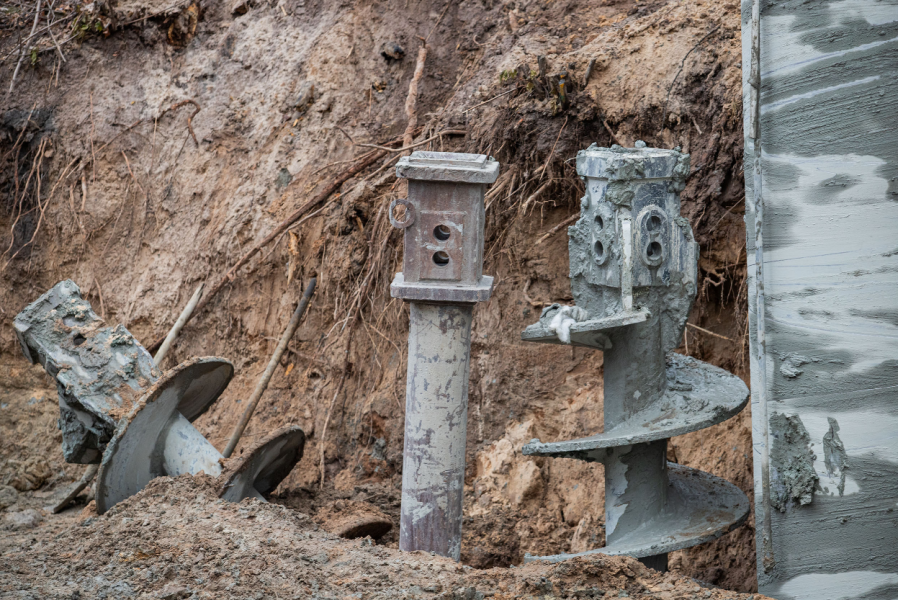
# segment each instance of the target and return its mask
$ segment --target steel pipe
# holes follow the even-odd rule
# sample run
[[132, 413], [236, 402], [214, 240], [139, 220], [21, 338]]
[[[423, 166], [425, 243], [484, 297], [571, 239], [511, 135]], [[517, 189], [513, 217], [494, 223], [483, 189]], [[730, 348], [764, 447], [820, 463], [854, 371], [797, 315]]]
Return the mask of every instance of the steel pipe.
[[[390, 223], [404, 231], [403, 271], [397, 274], [391, 286], [392, 295], [411, 302], [400, 530], [400, 549], [406, 551], [423, 550], [460, 560], [471, 330], [474, 303], [489, 299], [493, 278], [482, 275], [485, 184], [495, 182], [499, 164], [483, 155], [428, 152], [416, 152], [397, 163], [397, 175], [409, 179], [409, 197], [391, 203]], [[404, 209], [402, 216], [393, 212], [401, 205]]]
[[405, 422], [400, 539], [400, 548], [407, 551], [422, 549], [458, 559], [460, 555], [470, 353], [470, 336], [473, 313], [472, 305], [443, 305], [412, 303], [410, 309], [409, 355]]

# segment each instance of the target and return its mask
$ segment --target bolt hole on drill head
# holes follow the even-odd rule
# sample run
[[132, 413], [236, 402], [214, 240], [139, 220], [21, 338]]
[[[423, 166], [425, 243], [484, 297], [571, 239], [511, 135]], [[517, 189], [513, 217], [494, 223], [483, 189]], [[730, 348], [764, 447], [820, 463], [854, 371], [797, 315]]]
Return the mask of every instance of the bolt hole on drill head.
[[445, 241], [449, 239], [451, 234], [449, 227], [443, 224], [435, 226], [433, 233], [434, 237], [439, 241]]
[[444, 267], [448, 265], [450, 261], [449, 255], [443, 251], [439, 251], [433, 254], [433, 261], [437, 266]]
[[390, 205], [388, 215], [393, 226], [399, 229], [406, 229], [414, 223], [415, 219], [415, 212], [412, 204], [405, 199], [395, 198]]

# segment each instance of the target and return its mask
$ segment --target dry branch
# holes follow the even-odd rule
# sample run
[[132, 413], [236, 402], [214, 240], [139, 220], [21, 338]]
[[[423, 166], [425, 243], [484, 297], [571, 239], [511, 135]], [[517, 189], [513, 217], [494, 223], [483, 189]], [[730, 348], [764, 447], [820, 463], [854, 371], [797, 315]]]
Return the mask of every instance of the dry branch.
[[444, 130], [424, 140], [415, 143], [405, 142], [405, 135], [403, 139], [403, 147], [396, 149], [378, 145], [352, 142], [355, 146], [378, 149], [390, 152], [396, 152], [400, 153], [425, 144], [439, 138], [444, 135], [466, 135], [468, 131], [461, 129], [452, 129], [448, 130]]
[[195, 100], [187, 99], [173, 105], [160, 113], [159, 118], [160, 118], [167, 112], [176, 110], [181, 107], [190, 104], [194, 105], [196, 109], [187, 119], [187, 124], [188, 130], [196, 146], [199, 147], [198, 141], [192, 126], [192, 119], [201, 111], [201, 107]]
[[572, 224], [580, 217], [580, 213], [577, 212], [555, 226], [537, 240], [534, 245], [538, 245], [553, 235], [559, 232], [563, 227], [568, 226]]
[[[12, 94], [17, 76], [26, 52], [25, 51], [25, 47], [21, 47], [20, 54], [15, 69], [13, 73], [10, 85], [6, 95], [7, 99]], [[41, 0], [37, 0], [36, 12], [32, 28], [28, 38], [31, 38], [35, 33], [39, 21], [41, 9]]]
[[531, 202], [535, 201], [542, 193], [546, 189], [553, 183], [553, 179], [550, 179], [542, 184], [538, 189], [529, 196], [522, 205], [521, 210], [525, 211]]
[[661, 124], [662, 128], [666, 126], [667, 110], [671, 92], [681, 74], [687, 58], [707, 39], [719, 29], [720, 25], [716, 25], [691, 48], [684, 56], [675, 75], [668, 88], [663, 110]]
[[551, 162], [553, 156], [558, 142], [563, 131], [568, 121], [567, 115], [563, 124], [560, 129], [552, 148], [540, 173], [539, 177], [540, 181], [544, 175], [546, 169]]
[[603, 120], [603, 124], [606, 130], [609, 134], [614, 142], [623, 147], [625, 145], [617, 136], [613, 131], [607, 121], [608, 120]]
[[471, 107], [463, 111], [462, 114], [464, 114], [474, 109], [484, 105], [491, 102], [496, 99], [516, 91], [519, 87], [515, 87], [507, 91], [501, 93], [489, 99]]
[[[379, 268], [385, 250], [393, 230], [388, 228], [378, 249], [377, 255], [370, 260], [368, 270], [352, 301], [344, 328], [348, 328], [342, 373], [335, 392], [327, 411], [321, 437], [320, 456], [320, 488], [324, 487], [325, 468], [324, 457], [327, 431], [336, 401], [344, 386], [350, 367], [350, 351], [353, 332], [361, 314], [362, 309], [370, 288], [375, 278], [374, 276]], [[378, 233], [380, 225], [384, 222], [382, 210], [378, 215], [376, 222], [372, 228], [372, 241]]]
[[412, 144], [414, 137], [414, 132], [417, 126], [417, 92], [418, 84], [423, 75], [424, 67], [428, 51], [426, 44], [423, 41], [418, 54], [416, 66], [413, 77], [410, 83], [407, 97], [405, 105], [405, 109], [408, 120], [407, 126], [403, 138], [403, 146], [407, 147]]
[[687, 323], [687, 326], [691, 327], [706, 334], [734, 343], [739, 343], [734, 340], [730, 338], [716, 333], [691, 323]]

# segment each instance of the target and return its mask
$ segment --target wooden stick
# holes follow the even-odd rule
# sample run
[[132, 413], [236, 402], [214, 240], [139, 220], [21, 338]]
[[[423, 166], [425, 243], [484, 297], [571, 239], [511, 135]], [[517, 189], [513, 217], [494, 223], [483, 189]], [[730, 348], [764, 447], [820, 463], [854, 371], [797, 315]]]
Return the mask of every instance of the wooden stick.
[[176, 322], [168, 334], [154, 357], [154, 362], [156, 366], [160, 365], [170, 349], [172, 344], [195, 309], [202, 295], [204, 285], [202, 282], [197, 288], [187, 305], [183, 310]]
[[59, 513], [71, 503], [84, 488], [88, 486], [91, 481], [98, 472], [99, 464], [90, 464], [80, 479], [66, 495], [64, 499], [52, 507], [51, 512], [55, 514]]
[[[337, 177], [318, 194], [310, 200], [302, 205], [292, 214], [278, 225], [272, 232], [243, 255], [237, 262], [208, 292], [185, 323], [189, 322], [196, 315], [218, 294], [225, 285], [235, 279], [239, 270], [257, 253], [318, 204], [325, 200], [338, 190], [342, 184], [387, 154], [385, 151], [377, 151]], [[165, 338], [159, 338], [146, 348], [152, 352], [159, 348]]]
[[418, 84], [423, 75], [424, 67], [428, 51], [426, 43], [422, 41], [422, 44], [419, 50], [416, 66], [413, 77], [410, 83], [407, 97], [405, 105], [405, 109], [408, 120], [407, 126], [403, 138], [403, 146], [408, 147], [413, 143], [414, 133], [417, 126], [417, 94]]
[[695, 329], [702, 332], [721, 339], [731, 342], [736, 343], [736, 340], [726, 337], [698, 326], [691, 323], [687, 323], [686, 325]]
[[239, 423], [235, 428], [228, 444], [222, 454], [224, 458], [229, 458], [240, 439], [254, 411], [266, 389], [280, 360], [299, 324], [314, 292], [316, 286], [317, 278], [313, 277], [307, 286], [300, 302], [293, 314], [276, 348], [251, 397]]
[[103, 297], [101, 287], [98, 280], [94, 274], [94, 282], [97, 287], [97, 291], [100, 303], [100, 314], [103, 319], [106, 320], [105, 306]]
[[584, 89], [587, 86], [592, 73], [596, 62], [595, 57], [589, 61], [584, 77], [583, 84]]

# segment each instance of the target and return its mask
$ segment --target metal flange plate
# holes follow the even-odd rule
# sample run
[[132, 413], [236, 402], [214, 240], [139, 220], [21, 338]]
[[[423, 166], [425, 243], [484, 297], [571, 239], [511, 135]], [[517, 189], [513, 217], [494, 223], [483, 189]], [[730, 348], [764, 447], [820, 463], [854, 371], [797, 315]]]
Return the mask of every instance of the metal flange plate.
[[[609, 338], [601, 332], [621, 327], [645, 322], [652, 314], [646, 309], [640, 308], [633, 311], [617, 313], [609, 317], [579, 322], [572, 325], [570, 329], [571, 341], [570, 345], [595, 348], [600, 350], [611, 349]], [[527, 327], [521, 334], [521, 340], [531, 342], [557, 344], [566, 344], [558, 338], [557, 334], [538, 322]]]
[[455, 285], [445, 282], [426, 282], [406, 283], [402, 272], [398, 272], [395, 276], [390, 288], [392, 296], [408, 301], [458, 303], [474, 303], [486, 301], [490, 298], [493, 285], [493, 276], [483, 276], [477, 285]]
[[[217, 358], [195, 358], [167, 371], [137, 402], [128, 415], [123, 415], [113, 437], [107, 445], [97, 476], [96, 498], [98, 514], [102, 514], [117, 503], [139, 492], [153, 478], [166, 474], [163, 469], [158, 440], [185, 398], [192, 399], [189, 404], [196, 410], [207, 407], [207, 399], [215, 400], [226, 385], [233, 371], [233, 366], [227, 361]], [[216, 473], [213, 465], [209, 474], [217, 475], [221, 468]]]
[[270, 494], [301, 459], [303, 455], [305, 435], [299, 426], [286, 426], [276, 431], [262, 440], [252, 449], [227, 461], [225, 472], [221, 476], [222, 484], [218, 493], [222, 499], [234, 502], [238, 502], [244, 498], [251, 497], [264, 500], [264, 494]]
[[562, 554], [538, 557], [526, 555], [525, 562], [540, 560], [551, 562], [559, 562], [580, 556], [597, 554], [633, 556], [639, 558], [667, 553], [713, 540], [741, 525], [748, 518], [749, 500], [741, 490], [731, 483], [707, 473], [673, 463], [668, 463], [669, 488], [666, 508], [660, 515], [646, 522], [609, 546], [575, 554]]

